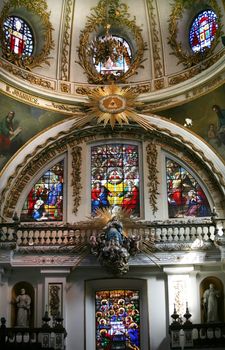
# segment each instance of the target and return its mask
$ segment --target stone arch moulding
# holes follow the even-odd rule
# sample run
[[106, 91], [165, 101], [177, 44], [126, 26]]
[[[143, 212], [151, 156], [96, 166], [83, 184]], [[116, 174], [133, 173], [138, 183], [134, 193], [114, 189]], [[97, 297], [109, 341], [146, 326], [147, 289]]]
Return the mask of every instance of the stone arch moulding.
[[[3, 173], [0, 176], [1, 190], [1, 216], [9, 222], [12, 218], [18, 201], [23, 190], [31, 180], [45, 165], [51, 159], [55, 158], [69, 150], [72, 157], [72, 166], [78, 170], [77, 181], [80, 182], [81, 152], [81, 144], [95, 140], [111, 138], [112, 134], [118, 138], [124, 138], [144, 140], [155, 140], [163, 149], [174, 154], [179, 158], [186, 158], [186, 162], [198, 173], [200, 168], [204, 174], [206, 181], [206, 185], [213, 199], [215, 198], [214, 204], [220, 215], [224, 214], [224, 210], [222, 205], [225, 191], [225, 185], [224, 181], [225, 173], [225, 167], [222, 161], [205, 142], [192, 132], [185, 128], [164, 118], [153, 116], [143, 116], [149, 125], [149, 130], [145, 130], [141, 127], [130, 124], [125, 127], [115, 127], [112, 132], [111, 126], [105, 127], [100, 125], [82, 129], [77, 128], [76, 124], [76, 120], [65, 121], [39, 135], [24, 147], [4, 169]], [[73, 212], [76, 213], [80, 202], [80, 191], [75, 190], [75, 182], [72, 186], [74, 190], [73, 196], [74, 202]]]

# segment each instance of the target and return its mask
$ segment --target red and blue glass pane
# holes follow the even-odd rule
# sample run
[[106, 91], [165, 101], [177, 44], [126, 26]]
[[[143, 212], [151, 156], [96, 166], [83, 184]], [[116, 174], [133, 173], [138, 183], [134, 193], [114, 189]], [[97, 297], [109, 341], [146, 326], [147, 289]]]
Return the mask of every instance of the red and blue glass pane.
[[139, 204], [140, 200], [139, 195], [139, 166], [138, 147], [137, 145], [123, 144], [105, 144], [107, 145], [102, 145], [91, 147], [91, 186], [92, 214], [97, 210], [95, 209], [111, 207], [112, 209], [121, 208], [128, 210], [134, 214], [140, 217], [140, 208]]
[[18, 17], [12, 16], [10, 16], [5, 20], [3, 25], [3, 29], [5, 36], [5, 44], [8, 49], [9, 50], [13, 53], [18, 55], [18, 56], [23, 58], [32, 56], [33, 51], [34, 47], [34, 43], [33, 36], [31, 29], [27, 23], [22, 19]]
[[63, 221], [63, 195], [64, 163], [65, 162], [61, 161], [48, 170], [38, 181], [32, 188], [29, 193], [25, 201], [21, 214], [21, 221]]
[[197, 181], [186, 169], [176, 162], [170, 159], [166, 159], [167, 190], [168, 200], [169, 218], [173, 218], [190, 216], [191, 217], [206, 217], [211, 215], [211, 211], [209, 203], [205, 194], [203, 190]]
[[[112, 74], [116, 76], [119, 76], [125, 73], [129, 69], [131, 62], [131, 50], [129, 45], [126, 40], [120, 37], [116, 36], [110, 36], [110, 40], [111, 39], [116, 43], [117, 49], [115, 47], [116, 54], [117, 54], [121, 47], [121, 53], [116, 61], [115, 59], [114, 61], [113, 57], [109, 57], [108, 59], [103, 62], [99, 62], [98, 64], [95, 64], [96, 70], [101, 74], [103, 75]], [[97, 40], [102, 40], [102, 42], [107, 41], [107, 36], [100, 38]], [[94, 62], [95, 63], [95, 59]]]
[[139, 291], [129, 290], [108, 290], [104, 291], [96, 291], [96, 350], [102, 350], [113, 349], [124, 350], [133, 349], [140, 350], [140, 321], [139, 298]]
[[206, 48], [210, 48], [211, 44], [215, 37], [217, 29], [218, 29], [217, 16], [212, 10], [206, 10], [202, 12], [194, 19], [192, 23], [189, 34], [189, 40], [191, 48], [193, 52], [203, 52]]

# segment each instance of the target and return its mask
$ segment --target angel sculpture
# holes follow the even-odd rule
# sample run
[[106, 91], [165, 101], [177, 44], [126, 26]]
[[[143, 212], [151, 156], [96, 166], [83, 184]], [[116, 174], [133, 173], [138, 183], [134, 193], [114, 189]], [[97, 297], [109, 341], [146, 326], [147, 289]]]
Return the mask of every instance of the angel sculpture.
[[128, 263], [130, 256], [133, 256], [140, 252], [139, 242], [140, 244], [140, 236], [136, 234], [128, 234], [128, 229], [136, 226], [136, 219], [130, 217], [130, 212], [124, 209], [120, 209], [116, 211], [108, 208], [104, 208], [96, 210], [96, 217], [94, 217], [94, 225], [98, 231], [98, 235], [90, 237], [91, 252], [97, 257], [101, 265], [107, 268], [107, 270], [116, 275], [123, 275], [127, 273], [129, 269], [129, 265]]
[[[89, 237], [89, 245], [91, 253], [96, 256], [101, 265], [113, 274], [122, 276], [128, 272], [129, 268], [129, 260], [130, 256], [134, 256], [139, 253], [153, 254], [155, 249], [153, 236], [149, 242], [142, 242], [139, 234], [128, 234], [129, 229], [137, 227], [137, 219], [131, 217], [129, 211], [121, 209], [115, 213], [109, 208], [102, 208], [95, 211], [96, 216], [91, 218], [90, 225], [92, 229], [94, 228], [97, 233]], [[72, 238], [69, 245], [74, 245], [74, 251], [81, 253], [83, 250], [83, 255], [80, 260], [88, 254], [85, 244], [81, 245], [80, 244], [76, 245]], [[85, 225], [86, 229], [89, 225], [86, 221]], [[155, 261], [153, 261], [156, 265]]]

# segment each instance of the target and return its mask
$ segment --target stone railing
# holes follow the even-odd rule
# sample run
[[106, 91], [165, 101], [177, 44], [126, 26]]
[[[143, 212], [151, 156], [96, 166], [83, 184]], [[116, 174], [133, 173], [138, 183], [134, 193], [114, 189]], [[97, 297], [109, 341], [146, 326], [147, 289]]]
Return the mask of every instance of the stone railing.
[[188, 323], [181, 325], [172, 324], [169, 328], [171, 349], [186, 349], [184, 348], [195, 349], [218, 348], [225, 349], [225, 323], [196, 324]]
[[[44, 323], [42, 327], [38, 328], [27, 328], [11, 327], [9, 328], [5, 326], [6, 321], [4, 317], [1, 318], [0, 335], [0, 348], [6, 350], [11, 350], [15, 349], [22, 350], [38, 350], [42, 349], [51, 350], [65, 350], [65, 339], [67, 334], [65, 329], [60, 322], [56, 323], [55, 327], [49, 327], [48, 322], [49, 318], [47, 318], [47, 322]], [[45, 320], [45, 318], [42, 319]]]
[[[20, 246], [58, 246], [65, 245], [71, 242], [78, 244], [89, 242], [90, 236], [95, 236], [100, 232], [90, 226], [92, 225], [66, 224], [54, 224], [40, 223], [24, 224], [14, 222], [16, 223], [0, 223], [0, 244], [6, 244]], [[180, 222], [162, 223], [163, 222], [139, 223], [128, 229], [128, 235], [138, 237], [144, 242], [150, 241], [159, 245], [161, 244], [166, 245], [187, 243], [193, 245], [196, 241], [201, 242], [211, 242], [214, 240], [215, 232], [215, 224], [209, 221], [207, 222], [192, 223], [188, 222], [184, 223]]]

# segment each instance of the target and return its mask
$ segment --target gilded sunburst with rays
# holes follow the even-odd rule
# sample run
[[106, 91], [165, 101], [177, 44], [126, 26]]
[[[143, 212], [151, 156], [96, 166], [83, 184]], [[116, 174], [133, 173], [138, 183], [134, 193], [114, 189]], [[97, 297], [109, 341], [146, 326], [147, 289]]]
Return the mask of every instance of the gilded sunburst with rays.
[[139, 94], [135, 92], [133, 88], [123, 88], [117, 85], [114, 84], [106, 86], [87, 90], [87, 96], [89, 100], [86, 106], [87, 108], [87, 113], [83, 115], [78, 119], [76, 121], [76, 126], [83, 126], [88, 123], [94, 119], [96, 119], [98, 124], [102, 123], [105, 125], [110, 124], [113, 129], [116, 123], [122, 126], [124, 124], [129, 124], [130, 121], [136, 122], [144, 128], [149, 130], [153, 128], [145, 118], [137, 113], [136, 109], [142, 105], [142, 102], [138, 101], [137, 98]]

